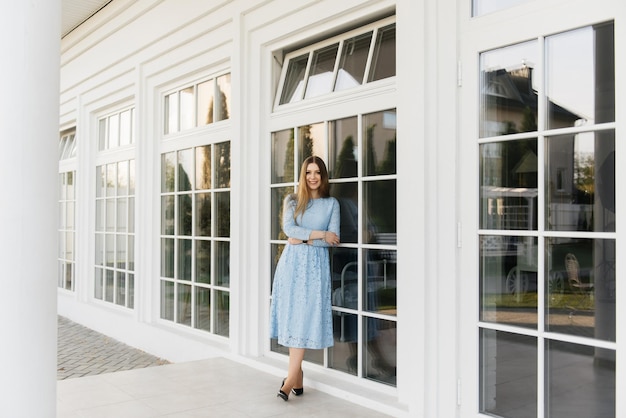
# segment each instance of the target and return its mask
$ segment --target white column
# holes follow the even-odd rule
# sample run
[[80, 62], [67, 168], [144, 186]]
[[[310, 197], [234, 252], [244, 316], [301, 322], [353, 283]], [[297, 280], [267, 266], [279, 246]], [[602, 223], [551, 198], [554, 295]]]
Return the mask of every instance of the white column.
[[19, 1], [0, 0], [0, 95], [0, 218], [2, 234], [0, 241], [0, 282], [2, 293], [0, 305], [0, 417], [55, 417], [56, 412], [57, 316], [56, 310], [57, 202], [60, 31], [61, 2], [57, 0], [41, 0]]

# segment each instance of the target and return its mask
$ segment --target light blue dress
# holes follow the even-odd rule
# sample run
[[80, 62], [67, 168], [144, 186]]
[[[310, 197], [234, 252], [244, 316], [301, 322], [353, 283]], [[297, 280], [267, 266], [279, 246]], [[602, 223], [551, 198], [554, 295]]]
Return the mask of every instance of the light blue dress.
[[[273, 284], [270, 317], [270, 338], [276, 338], [283, 347], [319, 349], [334, 345], [331, 305], [331, 278], [328, 245], [323, 239], [316, 239], [313, 243], [293, 245], [287, 244], [284, 248], [276, 267]], [[289, 237], [307, 241], [312, 230], [331, 231], [339, 235], [340, 221], [340, 211], [338, 202], [334, 197], [311, 199], [303, 215], [299, 216], [297, 224], [293, 217], [297, 201], [290, 195], [285, 199], [282, 220], [283, 232]]]

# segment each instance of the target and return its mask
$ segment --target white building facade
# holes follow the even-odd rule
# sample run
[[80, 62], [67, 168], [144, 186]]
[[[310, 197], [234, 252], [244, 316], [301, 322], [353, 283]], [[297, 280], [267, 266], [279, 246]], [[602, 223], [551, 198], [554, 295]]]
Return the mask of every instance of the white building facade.
[[626, 313], [618, 302], [626, 292], [617, 280], [626, 251], [619, 238], [624, 198], [619, 183], [626, 160], [621, 149], [621, 125], [626, 122], [626, 79], [615, 76], [626, 71], [626, 8], [618, 1], [451, 0], [235, 1], [114, 0], [62, 39], [60, 92], [58, 314], [175, 363], [223, 355], [283, 375], [287, 362], [286, 350], [268, 337], [272, 275], [285, 240], [279, 222], [283, 197], [296, 189], [301, 160], [314, 153], [328, 162], [332, 194], [340, 200], [342, 245], [332, 251], [334, 347], [307, 353], [305, 366], [310, 384], [393, 416], [438, 417], [611, 417], [626, 414], [626, 402], [616, 394], [626, 383], [626, 369], [616, 358], [625, 349], [617, 324]]

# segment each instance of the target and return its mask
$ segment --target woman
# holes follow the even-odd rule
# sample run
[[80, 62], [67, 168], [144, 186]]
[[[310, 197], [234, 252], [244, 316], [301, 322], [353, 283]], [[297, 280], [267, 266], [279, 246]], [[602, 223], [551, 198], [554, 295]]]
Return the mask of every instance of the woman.
[[288, 239], [277, 265], [274, 277], [270, 318], [270, 338], [277, 338], [279, 344], [289, 348], [289, 363], [287, 376], [283, 381], [277, 396], [287, 402], [290, 392], [299, 397], [303, 392], [303, 380], [302, 363], [306, 349], [322, 349], [333, 345], [330, 266], [328, 248], [339, 244], [340, 211], [338, 201], [329, 195], [328, 172], [322, 159], [313, 155], [304, 161], [301, 167], [297, 194], [288, 196], [285, 200], [282, 219], [282, 228]]

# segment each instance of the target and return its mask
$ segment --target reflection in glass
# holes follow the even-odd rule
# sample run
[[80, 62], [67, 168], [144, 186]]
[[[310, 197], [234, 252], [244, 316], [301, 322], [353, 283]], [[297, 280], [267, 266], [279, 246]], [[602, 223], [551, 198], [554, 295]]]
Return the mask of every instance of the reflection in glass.
[[187, 194], [182, 195], [178, 195], [178, 210], [177, 235], [183, 235], [190, 236], [192, 233], [192, 206], [191, 195]]
[[105, 270], [104, 272], [105, 276], [104, 299], [105, 301], [113, 303], [114, 299], [114, 270]]
[[332, 183], [330, 189], [330, 194], [338, 200], [340, 207], [340, 238], [342, 243], [358, 243], [358, 182], [343, 182], [341, 183]]
[[[546, 329], [550, 331], [610, 341], [616, 341], [616, 281], [615, 264], [616, 258], [615, 241], [606, 239], [552, 238], [546, 240], [547, 275], [552, 281], [547, 289], [546, 318]], [[563, 284], [554, 285], [560, 280]]]
[[338, 370], [354, 375], [357, 375], [359, 357], [358, 353], [357, 334], [357, 329], [358, 319], [357, 315], [343, 312], [333, 312], [334, 346], [330, 347], [328, 351], [329, 357], [329, 367]]
[[169, 281], [161, 280], [160, 299], [160, 317], [163, 319], [174, 320], [174, 283]]
[[547, 340], [545, 345], [546, 367], [546, 375], [545, 416], [552, 418], [612, 418], [616, 416], [616, 353], [612, 350], [570, 343]]
[[117, 192], [117, 196], [124, 196], [128, 195], [128, 161], [122, 161], [118, 163], [117, 176], [117, 185], [118, 183]]
[[186, 239], [177, 239], [178, 249], [177, 247], [178, 252], [176, 260], [177, 260], [177, 278], [180, 280], [185, 280], [190, 281], [192, 277], [191, 267], [192, 261], [191, 259], [192, 257], [191, 253], [192, 249], [192, 240]]
[[229, 287], [230, 283], [230, 242], [215, 241], [215, 245], [216, 249], [215, 253], [216, 273], [216, 277], [215, 284], [218, 286]]
[[539, 50], [537, 41], [523, 43], [482, 53], [480, 57], [481, 82], [480, 89], [480, 137], [487, 137], [511, 134], [521, 132], [531, 132], [537, 130], [537, 110], [538, 102], [537, 91], [538, 87], [534, 78], [535, 65], [539, 64]]
[[195, 195], [196, 200], [195, 211], [196, 209], [195, 224], [195, 236], [211, 236], [211, 193], [199, 193]]
[[211, 290], [207, 288], [195, 287], [195, 328], [201, 329], [207, 331], [211, 332]]
[[231, 153], [230, 141], [215, 144], [215, 188], [229, 188], [230, 184], [231, 174], [230, 170], [231, 166]]
[[298, 128], [299, 148], [299, 156], [300, 160], [297, 166], [298, 171], [295, 178], [299, 178], [300, 173], [299, 172], [301, 162], [310, 156], [314, 155], [321, 156], [325, 154], [326, 142], [326, 136], [324, 130], [324, 123], [319, 123], [302, 126]]
[[372, 37], [372, 31], [364, 34], [348, 39], [343, 42], [342, 50], [337, 77], [335, 84], [334, 91], [338, 91], [357, 86], [362, 84], [364, 78], [366, 65]]
[[107, 149], [119, 147], [119, 114], [114, 114], [108, 118], [109, 124], [108, 134]]
[[397, 361], [396, 357], [397, 341], [397, 323], [393, 321], [389, 321], [367, 317], [363, 317], [364, 357], [364, 376], [368, 379], [395, 386], [396, 384], [396, 371]]
[[292, 129], [285, 130], [272, 133], [272, 156], [271, 160], [272, 164], [271, 180], [271, 184], [293, 182], [294, 180], [294, 130]]
[[116, 268], [123, 269], [127, 269], [126, 262], [127, 255], [126, 246], [126, 235], [121, 234], [117, 235], [116, 244]]
[[363, 252], [363, 309], [372, 312], [395, 316], [397, 314], [396, 293], [397, 281], [396, 254], [396, 250], [382, 250], [364, 249]]
[[106, 165], [106, 196], [108, 197], [115, 196], [115, 192], [117, 183], [117, 176], [116, 172], [117, 168], [117, 164], [113, 163]]
[[195, 150], [195, 168], [196, 166], [195, 175], [195, 190], [205, 190], [211, 188], [211, 146], [207, 146], [197, 147]]
[[214, 93], [215, 87], [213, 79], [197, 84], [197, 126], [201, 126], [213, 123], [214, 119]]
[[293, 187], [283, 187], [281, 188], [273, 188], [271, 191], [271, 239], [274, 240], [279, 239], [284, 240], [288, 239], [282, 230], [282, 218], [284, 202], [288, 195], [294, 193]]
[[280, 102], [282, 104], [296, 102], [302, 100], [304, 88], [304, 77], [308, 61], [309, 53], [290, 59], [285, 79]]
[[133, 133], [132, 120], [133, 110], [129, 109], [120, 113], [120, 146], [130, 145], [133, 141]]
[[396, 75], [396, 42], [395, 23], [378, 30], [372, 60], [370, 67], [370, 73], [368, 79], [369, 82], [391, 77]]
[[537, 196], [538, 174], [537, 143], [536, 139], [488, 143], [480, 145], [480, 229], [527, 230], [537, 230]]
[[369, 176], [391, 174], [396, 174], [396, 109], [391, 109], [386, 111], [363, 115], [362, 126], [363, 124], [363, 176]]
[[175, 201], [173, 195], [161, 196], [161, 235], [174, 235], [174, 215]]
[[216, 313], [215, 334], [227, 337], [229, 336], [229, 312], [230, 296], [230, 292], [226, 291], [216, 290], [215, 292], [216, 304], [217, 306]]
[[211, 282], [211, 241], [205, 240], [196, 240], [196, 261], [195, 265], [196, 271], [195, 280], [196, 282], [210, 284]]
[[502, 323], [524, 327], [537, 328], [537, 300], [538, 290], [537, 286], [538, 270], [537, 237], [526, 237], [491, 235], [480, 236], [480, 262], [479, 266], [480, 308], [480, 320], [486, 322]]
[[582, 231], [615, 232], [615, 142], [614, 131], [589, 132], [549, 137], [546, 141], [546, 228], [550, 230], [565, 231]]
[[193, 155], [193, 149], [189, 148], [184, 150], [178, 151], [178, 191], [187, 191], [191, 190], [191, 182], [193, 178], [193, 166], [194, 162]]
[[216, 99], [216, 103], [217, 107], [216, 112], [216, 121], [226, 120], [230, 118], [230, 111], [231, 103], [230, 99], [231, 95], [231, 75], [232, 74], [228, 73], [217, 78], [217, 86], [219, 95]]
[[271, 288], [273, 287], [273, 283], [276, 267], [285, 246], [284, 244], [272, 244], [271, 247], [271, 273], [270, 294], [271, 296]]
[[117, 271], [116, 274], [116, 290], [115, 301], [117, 305], [126, 306], [126, 273]]
[[191, 313], [192, 309], [191, 302], [191, 286], [178, 283], [177, 286], [177, 313], [178, 323], [186, 325], [191, 326]]
[[358, 153], [357, 151], [358, 125], [357, 116], [329, 122], [329, 148], [330, 154], [327, 162], [330, 179], [355, 177], [358, 175], [357, 166]]
[[318, 50], [313, 53], [312, 61], [306, 87], [305, 98], [312, 98], [332, 91], [334, 71], [338, 48], [338, 44], [334, 44]]
[[363, 241], [366, 243], [389, 245], [395, 245], [397, 241], [396, 198], [396, 180], [379, 180], [363, 182]]
[[127, 232], [128, 222], [128, 198], [117, 198], [117, 213], [116, 224], [118, 232]]
[[176, 158], [176, 154], [173, 152], [162, 154], [161, 169], [162, 176], [161, 181], [161, 192], [166, 193], [175, 191], [175, 180]]
[[162, 238], [161, 241], [161, 269], [160, 273], [161, 277], [174, 278], [174, 239]]
[[546, 38], [546, 84], [548, 100], [547, 113], [547, 126], [551, 129], [615, 121], [615, 89], [613, 23], [606, 23], [587, 27], [551, 36]]
[[216, 212], [216, 236], [221, 237], [230, 237], [230, 192], [218, 192], [214, 193], [215, 198]]
[[537, 416], [537, 363], [537, 338], [500, 331], [480, 329], [480, 407], [480, 412], [507, 418], [528, 418]]

